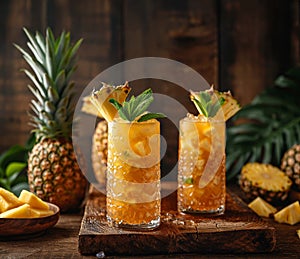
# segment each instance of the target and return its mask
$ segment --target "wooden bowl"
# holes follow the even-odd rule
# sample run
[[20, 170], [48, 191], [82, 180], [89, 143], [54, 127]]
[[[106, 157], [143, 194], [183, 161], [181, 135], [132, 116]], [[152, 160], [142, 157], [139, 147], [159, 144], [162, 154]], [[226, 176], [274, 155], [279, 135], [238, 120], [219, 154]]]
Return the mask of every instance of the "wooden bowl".
[[40, 234], [47, 229], [52, 227], [58, 222], [60, 212], [59, 207], [49, 202], [49, 208], [55, 213], [49, 216], [37, 218], [0, 218], [0, 238], [3, 238], [7, 237], [12, 236], [18, 237], [19, 236], [24, 236], [36, 234]]

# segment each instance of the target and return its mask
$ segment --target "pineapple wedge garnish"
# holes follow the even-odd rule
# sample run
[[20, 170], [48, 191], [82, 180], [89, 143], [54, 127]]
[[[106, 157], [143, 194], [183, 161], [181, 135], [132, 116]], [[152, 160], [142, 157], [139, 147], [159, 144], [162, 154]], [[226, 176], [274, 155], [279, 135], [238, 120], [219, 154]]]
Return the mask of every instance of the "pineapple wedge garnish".
[[81, 110], [81, 111], [86, 113], [92, 115], [96, 116], [100, 118], [103, 118], [102, 114], [99, 113], [97, 109], [95, 109], [95, 108], [91, 101], [91, 96], [85, 96], [83, 99], [83, 104]]
[[23, 204], [25, 203], [21, 201], [14, 195], [14, 194], [5, 189], [0, 187], [0, 213], [19, 206]]
[[102, 82], [103, 86], [98, 91], [94, 91], [91, 95], [84, 98], [83, 101], [82, 111], [105, 119], [107, 121], [112, 121], [117, 114], [117, 110], [109, 101], [111, 98], [115, 99], [122, 104], [125, 100], [131, 89], [127, 81], [124, 85], [116, 86], [112, 86]]
[[300, 208], [299, 201], [297, 201], [293, 203], [284, 208], [275, 214], [274, 215], [274, 219], [279, 223], [284, 223], [292, 225], [294, 225], [300, 222]]
[[43, 210], [49, 210], [49, 205], [34, 194], [26, 190], [22, 190], [21, 195], [20, 193], [19, 199], [21, 202], [29, 204], [31, 207], [36, 209]]
[[248, 203], [248, 207], [252, 210], [258, 215], [262, 217], [271, 217], [269, 216], [277, 212], [277, 209], [267, 202], [261, 198], [259, 197], [257, 197], [257, 198], [253, 200], [249, 205]]
[[205, 91], [195, 92], [191, 91], [190, 98], [194, 103], [199, 113], [200, 114], [206, 117], [211, 117], [222, 118], [223, 115], [226, 122], [229, 119], [239, 111], [241, 107], [237, 100], [232, 96], [230, 91], [226, 92], [220, 92], [213, 89], [212, 85], [211, 88]]
[[222, 98], [224, 100], [222, 105], [221, 106], [221, 111], [223, 112], [225, 121], [226, 121], [236, 114], [241, 108], [240, 104], [238, 102], [232, 95], [230, 91], [225, 92], [221, 92], [214, 90], [214, 93], [220, 98], [218, 99]]

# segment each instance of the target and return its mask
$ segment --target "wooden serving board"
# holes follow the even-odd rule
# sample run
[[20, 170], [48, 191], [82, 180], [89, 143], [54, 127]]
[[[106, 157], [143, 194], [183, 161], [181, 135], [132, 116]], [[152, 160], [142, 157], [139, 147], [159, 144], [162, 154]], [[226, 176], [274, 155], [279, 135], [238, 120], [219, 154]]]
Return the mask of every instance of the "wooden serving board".
[[226, 205], [226, 211], [224, 215], [220, 216], [204, 216], [179, 214], [176, 210], [176, 191], [162, 200], [162, 221], [160, 227], [151, 231], [143, 232], [120, 229], [109, 226], [106, 220], [105, 211], [105, 196], [92, 187], [89, 195], [80, 229], [78, 246], [80, 254], [95, 254], [103, 250], [106, 255], [139, 255], [160, 254], [183, 253], [247, 253], [270, 252], [275, 248], [276, 241], [275, 234], [275, 229], [247, 208], [240, 198], [228, 191]]

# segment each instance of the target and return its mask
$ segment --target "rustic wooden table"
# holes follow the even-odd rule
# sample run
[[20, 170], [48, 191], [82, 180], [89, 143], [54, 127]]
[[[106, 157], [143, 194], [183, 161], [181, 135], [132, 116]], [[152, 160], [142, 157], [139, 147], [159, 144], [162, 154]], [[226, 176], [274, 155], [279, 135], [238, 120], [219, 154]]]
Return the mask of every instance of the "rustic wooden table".
[[[82, 212], [61, 215], [57, 224], [52, 228], [48, 230], [43, 235], [21, 240], [4, 240], [0, 241], [0, 258], [82, 258], [96, 258], [96, 255], [88, 256], [81, 255], [78, 251], [78, 235], [83, 214]], [[276, 228], [276, 237], [277, 241], [275, 249], [272, 253], [262, 254], [209, 254], [200, 255], [202, 254], [166, 255], [145, 256], [144, 258], [208, 258], [206, 257], [215, 258], [267, 258], [300, 258], [300, 240], [295, 231], [300, 228], [300, 223], [294, 226], [290, 226], [285, 224], [279, 224], [270, 219], [268, 222]], [[117, 257], [120, 258], [130, 258], [127, 256]], [[142, 258], [141, 255], [135, 258]], [[109, 258], [117, 258], [115, 257], [106, 257]], [[236, 189], [238, 193], [240, 191]]]

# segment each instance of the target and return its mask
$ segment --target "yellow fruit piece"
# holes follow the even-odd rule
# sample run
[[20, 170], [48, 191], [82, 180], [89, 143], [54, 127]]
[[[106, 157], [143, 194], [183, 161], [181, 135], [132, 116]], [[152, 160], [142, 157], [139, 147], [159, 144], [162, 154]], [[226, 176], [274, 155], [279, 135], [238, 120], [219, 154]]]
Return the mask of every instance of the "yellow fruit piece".
[[267, 202], [261, 198], [259, 197], [257, 197], [257, 198], [253, 200], [249, 205], [248, 203], [248, 207], [252, 210], [258, 215], [262, 217], [270, 217], [270, 215], [276, 213], [277, 211], [277, 209]]
[[30, 209], [30, 205], [26, 204], [24, 204], [20, 206], [6, 211], [0, 214], [0, 218], [28, 218], [32, 217], [31, 211]]
[[32, 208], [34, 208], [44, 210], [49, 210], [49, 205], [34, 194], [26, 190], [22, 190], [21, 195], [20, 193], [19, 199], [21, 202], [29, 204]]
[[36, 218], [49, 216], [54, 214], [54, 212], [53, 211], [49, 209], [47, 210], [43, 210], [31, 208], [29, 204], [24, 204], [20, 206], [6, 211], [0, 214], [0, 218]]
[[51, 209], [46, 210], [42, 210], [33, 208], [31, 208], [32, 213], [36, 214], [38, 218], [39, 217], [44, 217], [49, 216], [54, 214], [54, 211], [50, 210]]
[[[224, 119], [225, 122], [229, 119], [239, 111], [241, 107], [237, 100], [233, 97], [230, 91], [226, 92], [220, 92], [216, 90], [215, 91], [212, 85], [211, 88], [207, 90], [203, 91], [204, 92], [208, 93], [210, 96], [210, 102], [214, 104], [221, 100], [223, 101], [221, 105], [221, 109], [217, 112], [218, 113], [212, 117], [219, 119], [225, 118]], [[199, 95], [202, 92], [195, 92], [191, 91], [190, 99], [195, 103], [200, 98]], [[203, 113], [201, 109], [197, 104], [196, 107], [200, 115], [204, 114]]]
[[81, 111], [86, 113], [92, 115], [96, 116], [100, 118], [103, 118], [102, 114], [100, 114], [91, 101], [91, 96], [87, 96], [83, 98], [83, 104], [81, 110]]
[[284, 223], [292, 225], [297, 224], [299, 221], [300, 223], [300, 208], [299, 201], [297, 201], [293, 203], [284, 208], [275, 214], [274, 217], [275, 221], [279, 222], [280, 223]]
[[0, 213], [19, 206], [23, 204], [25, 204], [19, 200], [14, 194], [7, 190], [3, 188], [0, 188]]
[[226, 92], [220, 92], [215, 90], [214, 92], [218, 97], [219, 98], [223, 98], [224, 102], [221, 107], [222, 109], [221, 111], [223, 112], [225, 120], [226, 121], [236, 114], [240, 109], [241, 107], [237, 100], [232, 96], [230, 91]]
[[[108, 101], [113, 98], [121, 104], [124, 102], [131, 89], [128, 85], [128, 81], [124, 85], [118, 86], [112, 86], [104, 83], [101, 89], [92, 93], [92, 95], [84, 99], [84, 103], [82, 109], [82, 111], [95, 115], [102, 117], [107, 121], [112, 121], [116, 117], [117, 113], [116, 108]], [[91, 103], [93, 106], [92, 108]]]
[[299, 238], [300, 238], [300, 229], [296, 230], [297, 233]]
[[269, 164], [255, 163], [248, 163], [244, 165], [241, 172], [242, 176], [246, 177], [252, 184], [255, 187], [259, 187], [267, 191], [286, 191], [290, 189], [292, 182], [287, 175], [278, 168]]

